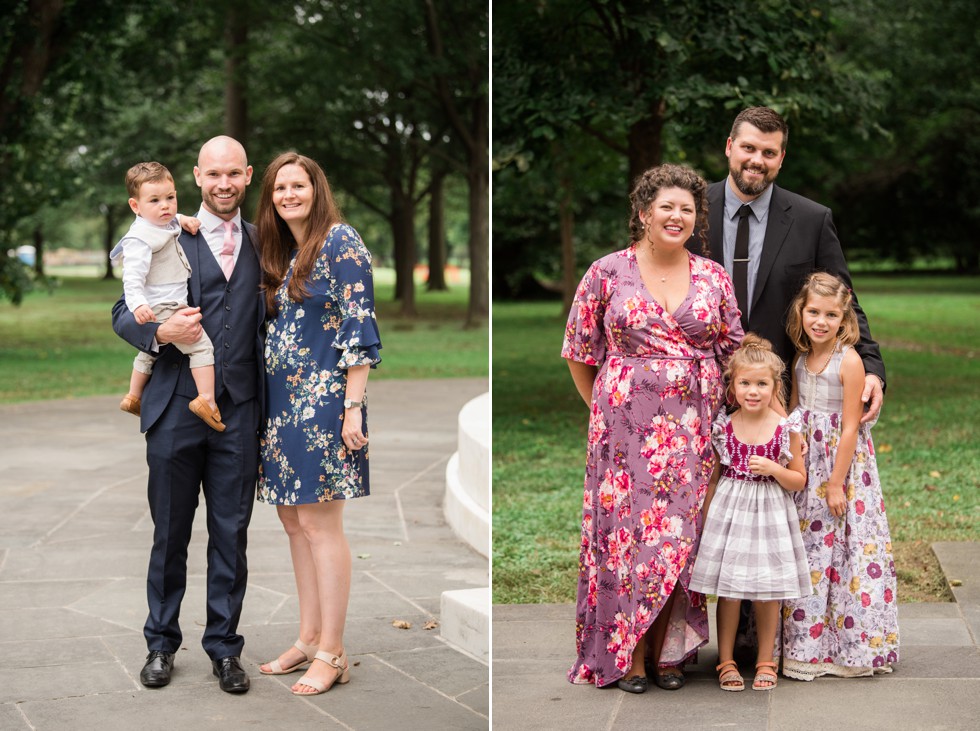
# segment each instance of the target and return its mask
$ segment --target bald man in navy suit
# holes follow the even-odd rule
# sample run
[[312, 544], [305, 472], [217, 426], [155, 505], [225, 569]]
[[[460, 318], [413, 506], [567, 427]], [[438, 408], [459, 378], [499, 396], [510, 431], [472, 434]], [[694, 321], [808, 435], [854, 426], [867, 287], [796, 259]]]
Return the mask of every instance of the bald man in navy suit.
[[[183, 233], [179, 239], [192, 269], [188, 289], [188, 306], [165, 322], [138, 324], [121, 298], [113, 308], [113, 328], [118, 335], [137, 348], [158, 356], [140, 406], [141, 429], [146, 434], [149, 504], [155, 530], [147, 577], [148, 616], [143, 630], [149, 652], [139, 678], [146, 687], [163, 687], [170, 682], [176, 652], [183, 641], [178, 619], [186, 587], [187, 555], [194, 516], [202, 491], [207, 513], [207, 614], [202, 643], [223, 691], [244, 694], [251, 683], [240, 661], [244, 640], [237, 630], [247, 583], [246, 544], [258, 473], [258, 435], [263, 399], [263, 340], [264, 302], [259, 293], [260, 275], [256, 229], [241, 219], [240, 208], [253, 173], [241, 143], [222, 135], [206, 142], [193, 172], [202, 194], [198, 234]], [[169, 344], [194, 342], [204, 328], [214, 345], [215, 398], [227, 430], [217, 433], [188, 409], [196, 393], [187, 356]], [[233, 258], [230, 276], [222, 268], [222, 253]]]

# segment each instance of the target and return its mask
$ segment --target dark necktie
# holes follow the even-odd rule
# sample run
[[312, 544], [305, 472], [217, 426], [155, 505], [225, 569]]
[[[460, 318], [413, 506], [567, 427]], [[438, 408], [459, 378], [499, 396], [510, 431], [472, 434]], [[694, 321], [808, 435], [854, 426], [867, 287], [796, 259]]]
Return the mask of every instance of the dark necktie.
[[747, 274], [749, 258], [748, 250], [749, 236], [749, 216], [752, 210], [748, 204], [742, 204], [737, 213], [739, 218], [737, 229], [733, 262], [733, 280], [735, 295], [741, 314], [741, 321], [744, 332], [748, 332], [748, 313], [749, 303], [747, 289]]

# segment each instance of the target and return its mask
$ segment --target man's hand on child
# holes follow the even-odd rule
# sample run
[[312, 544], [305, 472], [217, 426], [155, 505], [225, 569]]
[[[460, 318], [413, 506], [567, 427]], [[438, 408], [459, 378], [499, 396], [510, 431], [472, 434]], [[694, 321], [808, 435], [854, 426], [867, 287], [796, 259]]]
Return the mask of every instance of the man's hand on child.
[[201, 225], [201, 221], [195, 217], [180, 215], [179, 218], [179, 222], [183, 230], [193, 235], [197, 233]]
[[138, 324], [145, 324], [149, 322], [155, 322], [156, 318], [152, 310], [149, 306], [144, 304], [139, 306], [134, 312], [134, 316]]
[[203, 331], [201, 323], [200, 307], [180, 309], [158, 328], [156, 335], [157, 342], [161, 344], [173, 343], [190, 344], [196, 342], [200, 337]]

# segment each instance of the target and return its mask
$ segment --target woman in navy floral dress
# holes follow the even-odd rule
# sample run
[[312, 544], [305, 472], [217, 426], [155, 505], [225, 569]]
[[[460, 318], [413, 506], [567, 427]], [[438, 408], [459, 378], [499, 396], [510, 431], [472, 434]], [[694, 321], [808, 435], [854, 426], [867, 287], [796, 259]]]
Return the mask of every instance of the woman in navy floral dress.
[[371, 257], [356, 231], [342, 221], [323, 171], [313, 160], [295, 153], [284, 153], [271, 162], [264, 175], [257, 214], [264, 290], [268, 315], [265, 358], [266, 384], [266, 418], [260, 444], [261, 460], [258, 499], [275, 505], [289, 539], [300, 607], [299, 640], [275, 660], [259, 667], [263, 674], [283, 674], [310, 668], [292, 688], [294, 695], [315, 695], [349, 679], [349, 665], [342, 640], [351, 580], [351, 556], [343, 529], [343, 502], [369, 493], [366, 406], [366, 387], [369, 369], [380, 362], [380, 341], [375, 317]]

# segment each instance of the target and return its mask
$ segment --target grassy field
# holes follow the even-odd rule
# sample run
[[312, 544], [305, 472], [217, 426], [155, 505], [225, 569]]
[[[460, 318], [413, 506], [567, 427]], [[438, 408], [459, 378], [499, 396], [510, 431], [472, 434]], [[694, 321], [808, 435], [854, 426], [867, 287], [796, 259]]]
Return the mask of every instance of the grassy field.
[[[121, 283], [92, 278], [63, 277], [53, 294], [31, 293], [19, 308], [2, 301], [0, 308], [0, 403], [127, 392], [134, 350], [111, 330], [111, 308], [121, 292]], [[371, 379], [475, 377], [487, 376], [489, 369], [488, 328], [462, 329], [468, 295], [466, 286], [455, 286], [450, 292], [426, 293], [422, 284], [417, 291], [419, 317], [410, 321], [397, 317], [397, 304], [392, 301], [392, 277], [382, 269], [377, 276], [377, 314], [383, 342], [382, 363], [372, 374]]]
[[[889, 379], [885, 405], [874, 435], [899, 576], [899, 598], [903, 601], [945, 601], [951, 598], [929, 544], [941, 540], [980, 540], [980, 431], [975, 411], [980, 402], [980, 278], [864, 275], [855, 279], [855, 287], [883, 352]], [[557, 303], [493, 303], [493, 599], [495, 603], [540, 603], [573, 601], [575, 595], [587, 417], [587, 411], [573, 387], [565, 362], [559, 357], [565, 317]]]

